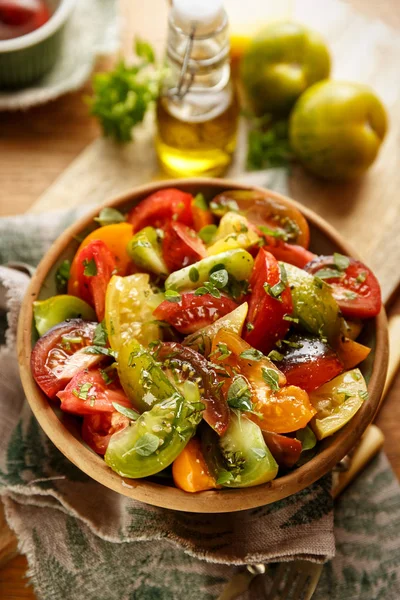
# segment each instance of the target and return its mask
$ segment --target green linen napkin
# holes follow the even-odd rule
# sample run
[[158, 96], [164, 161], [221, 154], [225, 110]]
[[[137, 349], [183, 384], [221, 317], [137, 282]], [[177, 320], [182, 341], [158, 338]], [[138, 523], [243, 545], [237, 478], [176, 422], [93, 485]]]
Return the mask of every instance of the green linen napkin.
[[[8, 326], [5, 342], [0, 348], [0, 489], [9, 523], [18, 536], [20, 550], [27, 555], [30, 575], [39, 599], [154, 600], [215, 600], [235, 570], [235, 565], [303, 558], [317, 562], [331, 559], [334, 554], [333, 518], [329, 475], [297, 495], [272, 505], [234, 514], [198, 515], [161, 509], [136, 502], [103, 487], [75, 468], [54, 446], [41, 430], [26, 403], [19, 379], [15, 353], [15, 336], [18, 307], [29, 279], [20, 263], [35, 265], [55, 237], [84, 210], [0, 219], [0, 265], [12, 264], [14, 268], [0, 267], [0, 303], [7, 312]], [[385, 457], [381, 455], [343, 497], [335, 513], [336, 557], [324, 570], [315, 598], [375, 600], [379, 598], [390, 600], [400, 597], [400, 490]], [[261, 600], [258, 588], [253, 585], [242, 600]]]

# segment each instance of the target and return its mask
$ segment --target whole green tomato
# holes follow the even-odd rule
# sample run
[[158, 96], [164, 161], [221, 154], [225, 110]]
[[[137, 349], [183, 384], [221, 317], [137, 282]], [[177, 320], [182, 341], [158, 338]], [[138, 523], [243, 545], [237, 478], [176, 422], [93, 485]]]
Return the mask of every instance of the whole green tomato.
[[277, 115], [287, 115], [298, 98], [309, 86], [329, 76], [330, 70], [330, 55], [321, 35], [297, 23], [284, 21], [271, 23], [262, 30], [252, 41], [243, 56], [240, 67], [241, 79], [250, 103], [254, 111], [259, 115], [267, 113]]
[[380, 100], [369, 87], [359, 84], [334, 81], [326, 81], [315, 84], [304, 93], [297, 102], [290, 116], [289, 133], [290, 141], [293, 151], [304, 167], [317, 176], [330, 180], [345, 180], [357, 178], [374, 162], [387, 130], [387, 117], [385, 109]]

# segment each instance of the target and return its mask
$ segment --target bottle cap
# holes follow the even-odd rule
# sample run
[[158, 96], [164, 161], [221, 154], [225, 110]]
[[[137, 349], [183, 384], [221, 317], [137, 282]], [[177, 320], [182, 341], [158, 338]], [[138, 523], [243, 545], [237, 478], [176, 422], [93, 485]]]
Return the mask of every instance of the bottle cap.
[[206, 35], [217, 29], [221, 24], [224, 17], [224, 9], [222, 0], [173, 0], [172, 11], [172, 17], [177, 26], [181, 28], [186, 33], [190, 34], [194, 25], [196, 28], [196, 36], [201, 36]]

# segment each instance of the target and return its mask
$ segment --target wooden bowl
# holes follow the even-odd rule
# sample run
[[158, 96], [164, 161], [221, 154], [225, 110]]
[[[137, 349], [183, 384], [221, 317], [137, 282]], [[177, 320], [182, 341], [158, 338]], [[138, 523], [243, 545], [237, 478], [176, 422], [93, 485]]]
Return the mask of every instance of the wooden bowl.
[[[72, 258], [78, 246], [76, 236], [94, 228], [93, 218], [98, 214], [101, 207], [96, 206], [90, 213], [68, 229], [57, 239], [41, 262], [32, 279], [21, 309], [18, 334], [18, 354], [21, 378], [26, 395], [33, 412], [46, 434], [63, 454], [81, 470], [103, 485], [125, 496], [157, 506], [178, 510], [202, 513], [232, 512], [262, 506], [279, 500], [302, 490], [331, 470], [354, 446], [373, 419], [378, 408], [387, 370], [388, 348], [386, 316], [383, 308], [378, 316], [366, 323], [363, 332], [363, 342], [373, 348], [370, 356], [360, 367], [368, 382], [369, 398], [349, 423], [333, 436], [320, 443], [318, 454], [310, 461], [299, 468], [266, 484], [244, 489], [229, 489], [209, 491], [191, 494], [174, 487], [149, 479], [138, 480], [124, 479], [111, 470], [101, 457], [85, 446], [81, 439], [77, 419], [61, 412], [41, 391], [33, 379], [30, 369], [30, 353], [36, 337], [33, 321], [32, 304], [34, 300], [46, 298], [56, 293], [54, 281], [55, 272], [62, 259]], [[247, 189], [266, 190], [221, 179], [199, 179], [193, 179], [158, 182], [146, 185], [119, 196], [106, 204], [126, 211], [152, 192], [167, 187], [176, 187], [192, 193], [202, 192], [207, 199], [227, 189]], [[308, 220], [311, 231], [311, 248], [319, 254], [331, 254], [334, 250], [357, 258], [357, 255], [339, 233], [313, 212], [295, 202], [272, 191], [268, 191], [269, 196], [286, 205], [292, 205], [299, 209]]]

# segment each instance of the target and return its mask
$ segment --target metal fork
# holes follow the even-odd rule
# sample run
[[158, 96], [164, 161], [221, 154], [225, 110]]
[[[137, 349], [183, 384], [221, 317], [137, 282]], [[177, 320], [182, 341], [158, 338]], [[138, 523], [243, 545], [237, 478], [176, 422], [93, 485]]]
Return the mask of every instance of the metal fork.
[[[259, 583], [263, 585], [263, 600], [310, 600], [317, 586], [323, 568], [323, 564], [318, 564], [303, 560], [297, 560], [288, 562], [280, 563], [272, 577], [272, 582], [268, 582], [267, 578], [263, 577]], [[332, 494], [335, 499], [344, 489], [370, 461], [383, 445], [384, 437], [379, 428], [374, 425], [370, 425], [351, 457], [351, 462], [347, 470], [334, 473], [333, 489]], [[224, 589], [218, 600], [234, 600], [240, 597], [249, 587], [251, 582], [255, 577], [264, 575], [268, 570], [272, 570], [268, 565], [260, 564], [246, 565], [245, 570], [236, 573]]]

